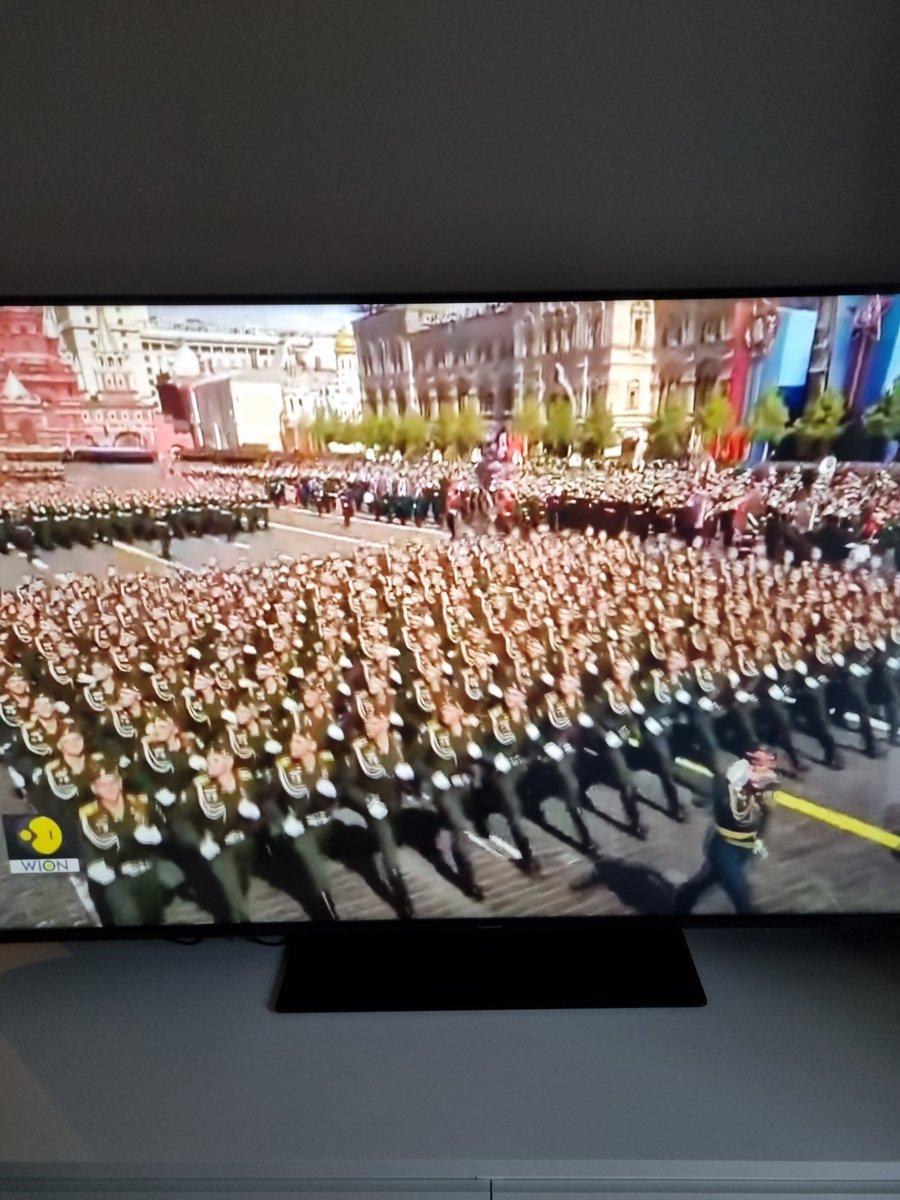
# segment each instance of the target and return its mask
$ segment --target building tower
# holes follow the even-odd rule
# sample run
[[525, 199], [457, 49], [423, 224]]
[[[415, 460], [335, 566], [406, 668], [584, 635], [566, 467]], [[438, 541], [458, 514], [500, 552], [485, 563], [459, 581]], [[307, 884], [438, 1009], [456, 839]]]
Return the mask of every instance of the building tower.
[[336, 380], [337, 402], [341, 417], [348, 419], [357, 419], [361, 414], [361, 387], [355, 338], [349, 330], [343, 329], [336, 335], [334, 345], [337, 376]]

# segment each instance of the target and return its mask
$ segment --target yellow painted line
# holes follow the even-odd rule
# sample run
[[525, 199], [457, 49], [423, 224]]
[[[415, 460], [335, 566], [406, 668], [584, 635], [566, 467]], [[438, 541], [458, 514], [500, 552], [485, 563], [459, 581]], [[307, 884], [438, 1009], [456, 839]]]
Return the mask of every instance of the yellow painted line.
[[[900, 835], [895, 834], [854, 817], [780, 790], [776, 790], [773, 794], [774, 802], [785, 808], [822, 822], [895, 851], [900, 849]], [[712, 773], [704, 766], [683, 758], [676, 758], [676, 763], [681, 767], [712, 778]]]
[[713, 778], [713, 772], [703, 765], [681, 757], [676, 757], [675, 761], [676, 765], [703, 775], [709, 778]]
[[856, 818], [782, 791], [774, 791], [773, 799], [781, 806], [821, 821], [834, 827], [874, 842], [892, 850], [900, 850], [900, 836]]

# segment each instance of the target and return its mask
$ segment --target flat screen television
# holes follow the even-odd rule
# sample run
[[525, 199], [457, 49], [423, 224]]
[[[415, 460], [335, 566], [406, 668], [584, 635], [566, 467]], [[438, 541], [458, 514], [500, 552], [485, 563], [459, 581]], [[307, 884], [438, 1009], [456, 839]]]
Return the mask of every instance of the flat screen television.
[[703, 1001], [681, 934], [685, 924], [892, 916], [900, 912], [900, 581], [896, 559], [900, 528], [900, 294], [861, 288], [824, 293], [284, 301], [134, 300], [0, 303], [0, 937], [282, 935], [291, 943], [281, 1008], [427, 1007]]

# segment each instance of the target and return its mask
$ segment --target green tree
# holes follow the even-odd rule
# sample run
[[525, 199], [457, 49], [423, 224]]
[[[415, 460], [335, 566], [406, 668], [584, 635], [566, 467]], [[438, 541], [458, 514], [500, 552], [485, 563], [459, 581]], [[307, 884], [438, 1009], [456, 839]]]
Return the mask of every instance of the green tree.
[[680, 458], [686, 452], [690, 436], [691, 422], [687, 397], [679, 393], [674, 393], [667, 398], [648, 428], [648, 457], [653, 458]]
[[546, 428], [544, 436], [544, 440], [553, 453], [560, 457], [564, 457], [573, 443], [575, 436], [575, 427], [574, 416], [570, 400], [566, 397], [554, 397], [548, 404]]
[[440, 406], [438, 416], [432, 425], [432, 436], [438, 448], [445, 452], [455, 447], [459, 420], [459, 414], [453, 405], [445, 403]]
[[713, 445], [724, 435], [734, 429], [736, 423], [734, 411], [727, 395], [722, 390], [718, 389], [707, 398], [695, 419], [695, 423], [700, 432], [702, 443], [707, 448]]
[[533, 396], [528, 396], [523, 399], [520, 409], [513, 419], [513, 433], [524, 439], [528, 448], [539, 445], [545, 438], [546, 422], [540, 402]]
[[826, 389], [820, 394], [811, 398], [808, 402], [801, 417], [796, 426], [799, 437], [799, 449], [802, 457], [812, 457], [828, 449], [837, 438], [843, 429], [846, 417], [847, 401], [841, 393], [833, 389]]
[[416, 412], [407, 412], [398, 421], [396, 433], [396, 445], [402, 452], [412, 454], [420, 453], [428, 444], [430, 433], [429, 423], [425, 417]]
[[377, 418], [376, 432], [377, 436], [377, 445], [383, 450], [392, 450], [398, 447], [399, 418], [394, 412], [387, 410]]
[[590, 410], [578, 434], [579, 449], [586, 455], [591, 456], [602, 457], [605, 451], [620, 442], [620, 437], [615, 427], [613, 419], [607, 408], [605, 397], [597, 395], [593, 398]]
[[340, 431], [342, 422], [332, 408], [323, 406], [316, 409], [309, 430], [310, 439], [319, 448], [326, 447], [331, 442], [336, 440]]
[[748, 430], [752, 442], [777, 445], [785, 436], [790, 417], [788, 408], [777, 388], [771, 388], [759, 396], [750, 415]]
[[866, 431], [872, 436], [890, 439], [896, 439], [900, 434], [900, 379], [894, 381], [894, 385], [883, 395], [876, 404], [869, 408], [865, 416]]
[[455, 443], [460, 453], [464, 455], [471, 452], [475, 447], [480, 446], [484, 443], [487, 431], [487, 422], [475, 403], [467, 403], [459, 413], [456, 430]]
[[354, 439], [369, 449], [374, 448], [378, 443], [380, 417], [371, 409], [367, 407], [360, 420], [356, 423], [354, 431]]

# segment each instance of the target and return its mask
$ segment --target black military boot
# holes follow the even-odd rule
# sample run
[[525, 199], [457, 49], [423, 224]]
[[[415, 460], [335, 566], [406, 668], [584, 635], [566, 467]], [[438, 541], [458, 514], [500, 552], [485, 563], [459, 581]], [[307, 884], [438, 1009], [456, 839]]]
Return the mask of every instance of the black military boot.
[[627, 788], [620, 793], [623, 810], [627, 818], [630, 834], [640, 840], [645, 840], [647, 836], [647, 830], [641, 820], [638, 805], [638, 792], [633, 788]]
[[415, 915], [410, 897], [404, 880], [399, 871], [390, 872], [389, 881], [390, 888], [398, 915], [402, 919], [412, 919]]
[[676, 787], [674, 783], [671, 779], [665, 779], [662, 781], [664, 794], [667, 802], [668, 814], [672, 820], [678, 823], [684, 823], [687, 818], [687, 813], [682, 804]]
[[830, 739], [825, 745], [825, 765], [833, 770], [839, 771], [844, 769], [845, 765], [844, 760], [834, 740]]

